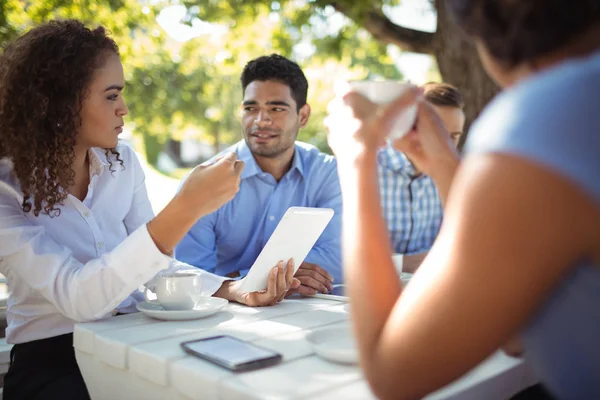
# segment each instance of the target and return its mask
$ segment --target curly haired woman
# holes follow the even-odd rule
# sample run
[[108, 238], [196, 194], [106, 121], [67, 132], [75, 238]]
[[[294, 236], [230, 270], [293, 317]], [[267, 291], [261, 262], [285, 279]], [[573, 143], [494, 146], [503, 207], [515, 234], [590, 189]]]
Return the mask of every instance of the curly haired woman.
[[[15, 344], [11, 352], [11, 366], [5, 378], [4, 399], [55, 398], [83, 399], [89, 396], [75, 359], [72, 343], [73, 323], [103, 318], [114, 312], [134, 312], [136, 303], [143, 298], [137, 288], [159, 272], [178, 263], [169, 256], [178, 242], [199, 218], [215, 210], [232, 198], [238, 190], [242, 165], [232, 153], [210, 166], [194, 170], [176, 197], [155, 218], [149, 204], [142, 170], [133, 150], [117, 142], [128, 109], [123, 101], [124, 78], [117, 45], [101, 27], [90, 30], [78, 21], [52, 21], [32, 29], [7, 46], [0, 61], [0, 272], [7, 277], [9, 289], [7, 341]], [[205, 293], [254, 306], [272, 304], [282, 299], [289, 288], [300, 284], [292, 277], [293, 269], [280, 266], [272, 270], [267, 291], [241, 294], [238, 283], [206, 273], [202, 274]]]

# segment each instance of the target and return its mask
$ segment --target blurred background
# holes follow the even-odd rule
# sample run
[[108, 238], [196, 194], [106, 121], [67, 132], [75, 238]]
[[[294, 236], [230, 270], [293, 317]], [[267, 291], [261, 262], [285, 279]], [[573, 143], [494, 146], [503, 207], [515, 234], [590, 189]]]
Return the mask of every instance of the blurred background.
[[309, 102], [313, 111], [309, 125], [300, 132], [299, 139], [313, 144], [329, 153], [323, 123], [327, 104], [333, 97], [333, 82], [338, 79], [382, 79], [407, 80], [417, 84], [443, 80], [458, 86], [465, 96], [467, 118], [471, 120], [497, 89], [482, 72], [473, 48], [447, 17], [444, 0], [279, 0], [204, 0], [182, 1], [140, 0], [0, 0], [0, 42], [4, 43], [40, 23], [55, 18], [78, 18], [91, 26], [102, 25], [109, 29], [120, 48], [126, 79], [125, 99], [130, 109], [122, 138], [134, 146], [146, 168], [148, 188], [155, 212], [160, 210], [173, 195], [181, 178], [193, 167], [241, 138], [240, 105], [242, 98], [239, 76], [245, 64], [250, 60], [264, 54], [279, 53], [298, 62], [309, 79]]

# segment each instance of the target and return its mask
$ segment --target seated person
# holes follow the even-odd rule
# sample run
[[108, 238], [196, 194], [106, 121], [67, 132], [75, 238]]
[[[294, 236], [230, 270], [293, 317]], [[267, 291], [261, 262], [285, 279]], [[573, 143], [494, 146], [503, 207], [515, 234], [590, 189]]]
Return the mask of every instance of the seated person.
[[[135, 312], [137, 303], [144, 297], [138, 288], [161, 271], [181, 264], [169, 257], [175, 245], [198, 219], [230, 200], [237, 191], [243, 165], [232, 152], [213, 166], [195, 169], [178, 195], [155, 218], [147, 194], [142, 169], [133, 150], [117, 142], [128, 110], [123, 98], [124, 76], [117, 45], [101, 26], [91, 31], [78, 21], [52, 21], [35, 27], [6, 46], [0, 58], [0, 218], [0, 271], [7, 279], [10, 290], [8, 302], [6, 340], [12, 344], [10, 368], [4, 379], [4, 399], [90, 399], [77, 364], [73, 347], [74, 323], [109, 317], [113, 314]], [[237, 282], [207, 273], [203, 274], [203, 293], [258, 306], [272, 304], [283, 299], [287, 289], [299, 286], [289, 266], [273, 268], [267, 292], [242, 293]]]
[[[405, 154], [395, 149], [389, 142], [388, 145], [378, 153], [378, 174], [382, 208], [390, 236], [394, 253], [403, 254], [403, 271], [412, 273], [416, 270], [435, 241], [442, 222], [443, 212], [443, 201], [432, 178], [422, 173]], [[455, 145], [457, 145], [462, 135], [465, 122], [462, 96], [455, 86], [444, 83], [428, 83], [423, 86], [425, 99], [430, 103], [438, 114]]]
[[294, 206], [333, 208], [335, 215], [295, 274], [302, 284], [298, 290], [302, 294], [313, 294], [330, 290], [334, 281], [342, 282], [340, 253], [341, 195], [335, 159], [310, 145], [296, 141], [299, 129], [306, 125], [310, 116], [310, 106], [306, 103], [308, 83], [300, 67], [295, 63], [279, 55], [258, 57], [246, 65], [241, 76], [243, 92], [242, 115], [243, 140], [229, 148], [245, 163], [239, 191], [232, 200], [214, 212], [200, 219], [189, 231], [176, 248], [177, 259], [211, 272], [232, 277], [245, 276], [288, 208]]

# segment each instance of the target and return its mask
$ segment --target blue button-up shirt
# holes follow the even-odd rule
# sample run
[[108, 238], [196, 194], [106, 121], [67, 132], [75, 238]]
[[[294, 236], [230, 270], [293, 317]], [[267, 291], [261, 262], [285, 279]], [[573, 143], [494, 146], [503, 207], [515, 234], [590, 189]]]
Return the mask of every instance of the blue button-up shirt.
[[179, 260], [219, 275], [226, 275], [233, 272], [238, 272], [244, 277], [256, 259], [288, 208], [294, 206], [332, 208], [335, 213], [332, 219], [304, 261], [316, 264], [327, 270], [334, 278], [335, 282], [342, 282], [341, 255], [341, 218], [342, 206], [341, 191], [334, 157], [321, 153], [316, 147], [296, 141], [294, 157], [290, 169], [278, 183], [272, 175], [262, 171], [244, 141], [239, 142], [225, 151], [235, 151], [240, 159], [246, 163], [241, 176], [240, 190], [233, 199], [218, 210], [200, 219], [192, 228], [176, 248], [175, 256]]
[[433, 180], [429, 176], [422, 174], [415, 176], [417, 172], [412, 164], [404, 154], [395, 150], [390, 144], [378, 152], [378, 174], [382, 209], [387, 225], [394, 253], [413, 254], [430, 250], [438, 234], [443, 219], [443, 209], [440, 198]]

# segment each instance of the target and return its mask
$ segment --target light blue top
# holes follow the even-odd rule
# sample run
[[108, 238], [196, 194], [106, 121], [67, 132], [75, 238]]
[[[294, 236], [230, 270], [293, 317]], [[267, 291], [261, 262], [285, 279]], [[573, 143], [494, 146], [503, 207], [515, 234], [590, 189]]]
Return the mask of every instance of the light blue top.
[[278, 183], [273, 176], [261, 170], [244, 141], [239, 142], [225, 151], [237, 152], [238, 158], [246, 162], [241, 177], [240, 190], [233, 199], [215, 212], [199, 220], [177, 246], [175, 254], [177, 259], [203, 269], [223, 276], [236, 271], [245, 276], [288, 208], [294, 206], [332, 208], [336, 213], [304, 261], [316, 264], [327, 270], [338, 283], [342, 282], [341, 253], [341, 220], [342, 204], [341, 193], [335, 160], [332, 156], [321, 153], [316, 147], [296, 141], [294, 157], [290, 169]]
[[[600, 208], [600, 51], [587, 59], [568, 62], [533, 77], [498, 96], [473, 127], [467, 146], [467, 152], [498, 152], [514, 154], [535, 162], [579, 186]], [[586, 259], [576, 264], [533, 318], [522, 334], [527, 359], [535, 369], [543, 383], [560, 399], [600, 399], [600, 266]]]

